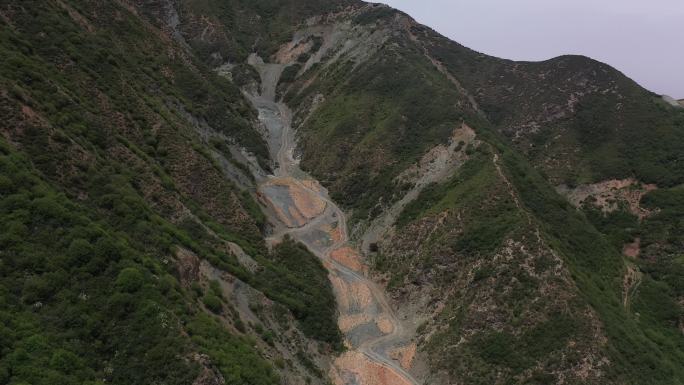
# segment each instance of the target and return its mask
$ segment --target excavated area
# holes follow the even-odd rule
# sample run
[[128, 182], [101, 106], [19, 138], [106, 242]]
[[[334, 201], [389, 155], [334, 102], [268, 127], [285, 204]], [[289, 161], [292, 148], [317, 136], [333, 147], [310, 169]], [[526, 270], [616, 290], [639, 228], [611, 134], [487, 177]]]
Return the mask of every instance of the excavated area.
[[349, 242], [344, 212], [330, 199], [327, 191], [314, 179], [301, 170], [293, 156], [295, 142], [290, 120], [292, 115], [286, 105], [275, 101], [275, 89], [284, 66], [279, 64], [267, 64], [257, 57], [251, 57], [250, 62], [260, 73], [262, 82], [260, 91], [247, 95], [257, 109], [272, 156], [277, 162], [274, 174], [258, 178], [258, 197], [267, 208], [266, 212], [274, 226], [273, 234], [268, 239], [276, 244], [284, 235], [288, 235], [304, 244], [321, 259], [327, 269], [337, 299], [339, 312], [338, 324], [345, 337], [346, 351], [335, 360], [328, 374], [335, 385], [419, 385], [418, 381], [409, 374], [415, 352], [415, 344], [411, 341], [415, 331], [402, 324], [389, 305], [385, 291], [368, 277], [368, 266], [358, 250]]
[[326, 202], [318, 197], [315, 192], [291, 178], [270, 178], [264, 183], [260, 185], [260, 197], [276, 214], [281, 222], [289, 228], [298, 228], [304, 226], [313, 219], [321, 215], [325, 210], [326, 206]]

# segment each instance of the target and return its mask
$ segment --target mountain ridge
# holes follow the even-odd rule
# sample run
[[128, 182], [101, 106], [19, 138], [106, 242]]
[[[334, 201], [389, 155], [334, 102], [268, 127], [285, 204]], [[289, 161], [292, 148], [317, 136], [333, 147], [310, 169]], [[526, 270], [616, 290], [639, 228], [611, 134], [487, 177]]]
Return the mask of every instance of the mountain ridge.
[[[6, 56], [0, 75], [1, 152], [0, 207], [3, 221], [0, 299], [9, 309], [0, 313], [0, 383], [116, 383], [273, 384], [328, 383], [332, 363], [341, 356], [348, 371], [334, 383], [366, 383], [379, 371], [398, 367], [424, 383], [682, 383], [684, 374], [678, 364], [684, 357], [681, 217], [683, 212], [681, 161], [684, 115], [609, 66], [583, 57], [565, 56], [540, 63], [520, 63], [489, 57], [454, 43], [389, 7], [350, 1], [119, 1], [103, 5], [81, 0], [11, 2], [0, 8], [0, 48]], [[318, 241], [303, 239], [311, 250], [281, 235], [284, 224], [302, 223], [304, 231], [324, 222], [317, 205], [307, 205], [306, 190], [322, 188], [346, 211], [336, 215], [362, 253], [336, 252], [334, 263], [356, 267], [388, 295], [387, 306], [406, 328], [407, 344], [374, 345], [372, 354], [382, 368], [363, 365], [341, 347], [388, 329], [388, 323], [362, 321], [370, 312], [342, 318], [324, 260], [316, 257]], [[304, 190], [263, 181], [287, 164], [273, 146], [280, 134], [267, 132], [268, 118], [253, 102], [267, 84], [268, 94], [292, 109], [293, 158], [323, 186], [308, 181]], [[256, 55], [282, 73], [273, 90], [254, 67]], [[297, 210], [281, 213], [265, 197], [264, 187], [279, 200], [286, 190]], [[350, 299], [365, 304], [361, 286]], [[340, 234], [325, 228], [332, 241]]]

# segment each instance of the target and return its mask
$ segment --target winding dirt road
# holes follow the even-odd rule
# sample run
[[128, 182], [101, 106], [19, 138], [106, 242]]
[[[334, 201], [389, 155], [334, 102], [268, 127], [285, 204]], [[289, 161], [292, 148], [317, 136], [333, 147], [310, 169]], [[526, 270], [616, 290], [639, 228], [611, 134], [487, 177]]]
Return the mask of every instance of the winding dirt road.
[[327, 191], [315, 180], [299, 168], [298, 163], [293, 157], [295, 142], [291, 126], [291, 114], [286, 105], [275, 101], [275, 91], [283, 66], [275, 64], [266, 64], [257, 58], [251, 58], [251, 64], [261, 73], [262, 85], [259, 95], [248, 95], [259, 112], [259, 118], [266, 130], [265, 135], [273, 158], [277, 160], [278, 166], [273, 174], [259, 181], [259, 194], [261, 201], [270, 208], [269, 214], [276, 227], [269, 241], [276, 242], [286, 234], [303, 243], [322, 260], [328, 271], [338, 301], [340, 329], [344, 332], [347, 351], [335, 359], [329, 375], [336, 385], [420, 385], [407, 371], [410, 367], [416, 345], [411, 342], [412, 334], [397, 317], [388, 302], [384, 290], [365, 276], [368, 268], [361, 256], [348, 241], [345, 214], [329, 197]]

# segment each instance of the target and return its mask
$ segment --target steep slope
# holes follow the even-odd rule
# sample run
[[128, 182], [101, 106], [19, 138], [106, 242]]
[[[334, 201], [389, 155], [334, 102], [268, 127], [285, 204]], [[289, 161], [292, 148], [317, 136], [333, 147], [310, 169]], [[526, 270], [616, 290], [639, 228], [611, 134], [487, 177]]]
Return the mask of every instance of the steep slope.
[[0, 313], [0, 383], [226, 383], [451, 384], [528, 383], [684, 384], [684, 291], [682, 169], [684, 114], [606, 65], [581, 57], [562, 57], [539, 63], [518, 63], [485, 56], [450, 41], [391, 8], [349, 0], [154, 0], [100, 2], [52, 0], [45, 1], [4, 1], [0, 6], [2, 64], [0, 76], [1, 153], [0, 200], [3, 219], [0, 300], [8, 308]]
[[167, 30], [159, 28], [158, 20], [144, 17], [140, 8], [124, 2], [55, 1], [8, 1], [1, 4], [0, 65], [1, 160], [0, 195], [2, 221], [0, 279], [0, 383], [64, 384], [101, 383], [247, 384], [324, 383], [331, 352], [340, 347], [335, 301], [326, 272], [317, 257], [290, 241], [268, 250], [262, 235], [266, 220], [254, 198], [255, 186], [251, 171], [270, 167], [268, 149], [258, 130], [257, 114], [234, 83], [218, 76]]
[[[681, 183], [683, 179], [681, 168], [676, 167], [682, 148], [679, 140], [684, 134], [681, 116], [658, 96], [647, 91], [611, 67], [584, 57], [566, 56], [539, 63], [489, 63], [484, 59], [477, 62], [466, 62], [462, 51], [447, 42], [437, 40], [430, 48], [469, 89], [477, 90], [475, 97], [495, 127], [506, 136], [541, 169], [547, 173], [552, 183], [578, 184], [595, 182], [613, 178], [623, 179], [633, 176], [646, 183], [665, 183], [670, 186]], [[482, 66], [492, 68], [488, 71], [472, 71]], [[646, 135], [647, 141], [639, 140]]]
[[[650, 229], [649, 219], [620, 221], [609, 212], [592, 216], [591, 206], [582, 214], [554, 191], [556, 183], [600, 182], [608, 178], [630, 178], [667, 187], [680, 183], [681, 114], [609, 67], [582, 57], [564, 57], [541, 63], [515, 63], [484, 56], [445, 40], [401, 14], [386, 7], [361, 4], [321, 18], [310, 19], [270, 58], [293, 69], [278, 88], [295, 112], [294, 121], [299, 133], [301, 164], [330, 189], [332, 198], [350, 208], [356, 236], [369, 251], [377, 273], [384, 275], [401, 314], [418, 323], [419, 354], [429, 367], [415, 367], [414, 374], [435, 383], [488, 383], [499, 377], [515, 382], [680, 383], [683, 375], [678, 363], [682, 355], [680, 271], [681, 241], [663, 234], [676, 234], [678, 220], [660, 218], [658, 232]], [[659, 252], [637, 261], [621, 257], [621, 247], [640, 231]], [[523, 128], [531, 115], [540, 127]], [[669, 266], [670, 275], [659, 275], [657, 266]], [[645, 192], [625, 195], [652, 201]], [[476, 138], [462, 134], [463, 127], [473, 128]], [[566, 172], [571, 164], [582, 174], [576, 177]], [[530, 142], [542, 150], [530, 151]], [[678, 211], [670, 206], [668, 217]]]
[[415, 348], [410, 340], [412, 333], [396, 316], [386, 297], [386, 293], [366, 275], [368, 268], [350, 243], [347, 233], [345, 215], [329, 197], [327, 191], [314, 179], [301, 170], [292, 156], [295, 144], [292, 137], [291, 113], [285, 104], [275, 102], [275, 88], [285, 66], [278, 64], [266, 64], [255, 55], [249, 58], [260, 74], [262, 85], [260, 92], [250, 95], [268, 132], [269, 142], [278, 164], [274, 174], [259, 181], [259, 196], [275, 215], [276, 233], [270, 238], [276, 240], [282, 235], [299, 240], [321, 259], [328, 270], [339, 305], [338, 323], [344, 333], [346, 350], [334, 361], [329, 373], [335, 384], [366, 383], [418, 385], [418, 381], [405, 371], [403, 366], [393, 360], [395, 351]]

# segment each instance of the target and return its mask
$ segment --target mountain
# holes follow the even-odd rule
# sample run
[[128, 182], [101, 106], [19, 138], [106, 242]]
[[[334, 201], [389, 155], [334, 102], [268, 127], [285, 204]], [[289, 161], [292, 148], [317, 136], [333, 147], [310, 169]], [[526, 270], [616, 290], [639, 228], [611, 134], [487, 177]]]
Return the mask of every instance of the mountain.
[[248, 165], [270, 167], [268, 148], [256, 129], [257, 114], [234, 83], [219, 76], [154, 19], [147, 18], [137, 4], [122, 2], [54, 1], [23, 1], [2, 3], [0, 109], [2, 117], [1, 178], [2, 223], [0, 383], [63, 384], [127, 383], [205, 384], [232, 383], [268, 384], [292, 377], [295, 383], [311, 376], [313, 383], [322, 383], [320, 369], [341, 344], [335, 318], [335, 300], [323, 266], [311, 253], [289, 240], [269, 250], [264, 239], [265, 218], [255, 199], [255, 184]]
[[118, 0], [104, 3], [80, 0], [6, 0], [0, 3], [0, 117], [0, 212], [4, 229], [0, 235], [0, 384], [110, 383], [239, 384], [478, 384], [501, 383], [684, 384], [684, 166], [684, 113], [606, 64], [579, 56], [565, 56], [542, 62], [515, 62], [484, 55], [450, 41], [391, 7], [352, 0]]

